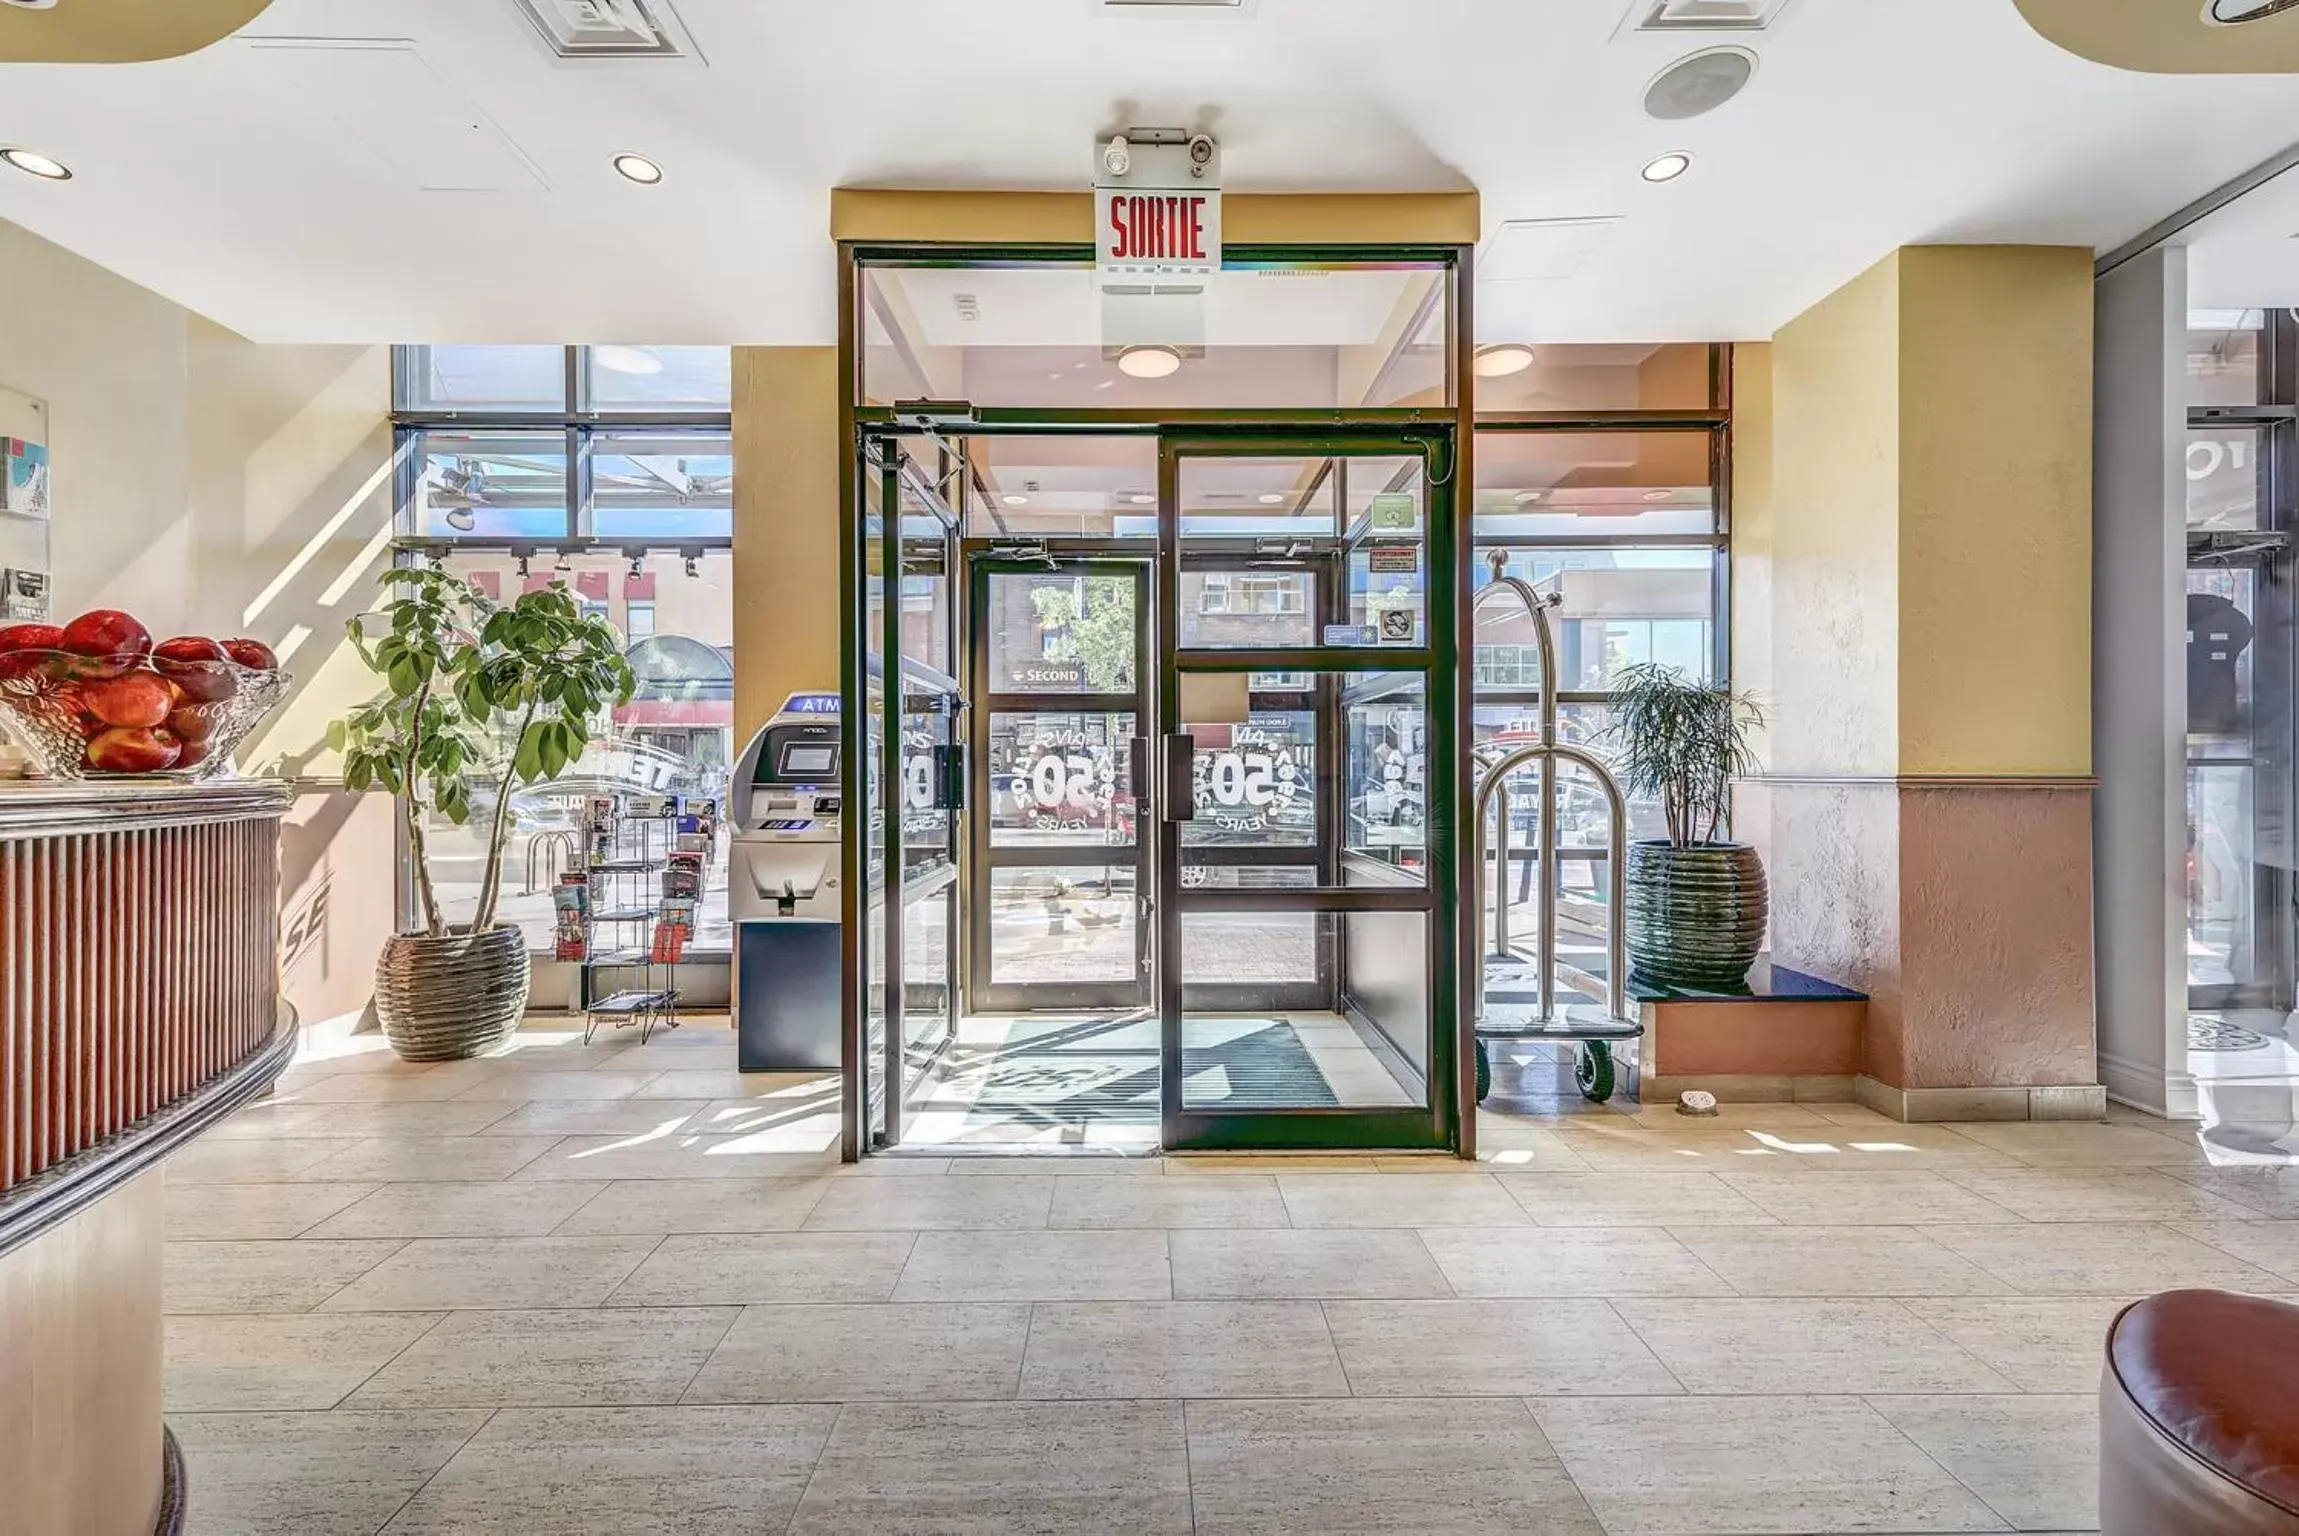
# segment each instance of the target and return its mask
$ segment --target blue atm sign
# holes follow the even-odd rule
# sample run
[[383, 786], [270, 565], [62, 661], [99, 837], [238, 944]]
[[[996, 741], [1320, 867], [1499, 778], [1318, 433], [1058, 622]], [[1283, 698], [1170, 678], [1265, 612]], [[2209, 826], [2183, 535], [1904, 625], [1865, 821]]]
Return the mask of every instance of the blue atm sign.
[[835, 693], [797, 693], [788, 698], [781, 713], [792, 715], [839, 715], [842, 711], [841, 695]]

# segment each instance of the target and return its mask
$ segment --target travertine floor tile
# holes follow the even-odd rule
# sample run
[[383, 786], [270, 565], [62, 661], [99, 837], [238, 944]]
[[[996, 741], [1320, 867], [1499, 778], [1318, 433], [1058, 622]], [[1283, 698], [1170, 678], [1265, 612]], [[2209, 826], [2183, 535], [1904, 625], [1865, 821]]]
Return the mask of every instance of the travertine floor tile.
[[324, 1410], [333, 1406], [442, 1319], [438, 1313], [349, 1315], [282, 1313], [257, 1315], [184, 1315], [165, 1320], [166, 1409], [171, 1418], [180, 1413], [265, 1410]]
[[2289, 1283], [2182, 1233], [2163, 1226], [2137, 1223], [2051, 1223], [2012, 1227], [1946, 1227], [1927, 1229], [1931, 1236], [2018, 1291], [2031, 1294], [2140, 1293], [2179, 1287], [2211, 1287], [2239, 1290], [2285, 1290]]
[[1906, 1308], [2027, 1393], [2069, 1393], [2097, 1391], [2107, 1330], [2114, 1316], [2138, 1296], [2111, 1294], [2097, 1296], [1909, 1299]]
[[520, 1181], [569, 1179], [588, 1181], [646, 1179], [753, 1179], [799, 1176], [829, 1176], [839, 1167], [834, 1157], [772, 1149], [747, 1136], [699, 1136], [683, 1130], [664, 1134], [643, 1132], [622, 1136], [569, 1136], [519, 1170]]
[[457, 1311], [362, 1384], [347, 1406], [366, 1408], [495, 1407], [509, 1405], [606, 1405], [675, 1403], [735, 1319], [736, 1308], [643, 1308]]
[[[1933, 1296], [2003, 1293], [2008, 1284], [1932, 1239], [1938, 1228], [1784, 1226], [1776, 1229], [1678, 1227], [1671, 1230], [1686, 1246], [1742, 1294], [1764, 1296]], [[1954, 1230], [1978, 1232], [1990, 1229], [1973, 1227]]]
[[1674, 1393], [1680, 1385], [1607, 1303], [1592, 1300], [1329, 1301], [1323, 1307], [1353, 1392], [1360, 1397], [1520, 1396], [1530, 1393]]
[[640, 1099], [633, 1097], [595, 1097], [531, 1101], [521, 1104], [482, 1131], [482, 1135], [513, 1135], [561, 1137], [580, 1135], [637, 1136], [709, 1129], [699, 1123], [709, 1103], [703, 1100]]
[[1192, 1530], [1190, 1484], [1181, 1404], [1172, 1402], [1036, 1403], [862, 1404], [842, 1410], [791, 1528], [792, 1536], [846, 1536], [859, 1532], [933, 1532], [940, 1536], [1057, 1536], [1086, 1532], [1124, 1533], [1128, 1536], [1184, 1536]]
[[2299, 1284], [2299, 1220], [2214, 1220], [2176, 1222], [2173, 1229], [2277, 1276], [2275, 1289], [2286, 1290]]
[[385, 1311], [499, 1307], [509, 1301], [535, 1307], [591, 1307], [599, 1305], [655, 1247], [656, 1239], [612, 1237], [543, 1237], [492, 1239], [421, 1239], [412, 1241], [326, 1301], [330, 1311], [380, 1310]]
[[168, 1185], [278, 1182], [289, 1179], [345, 1150], [340, 1139], [271, 1137], [259, 1139], [223, 1139], [205, 1136], [171, 1154], [165, 1161]]
[[1959, 1184], [2030, 1221], [2053, 1222], [2243, 1220], [2255, 1214], [2239, 1204], [2153, 1169], [2043, 1167], [2017, 1170], [1961, 1171], [1948, 1175]]
[[542, 1236], [550, 1233], [560, 1222], [607, 1186], [570, 1183], [544, 1186], [486, 1182], [384, 1184], [311, 1229], [307, 1236], [322, 1238], [418, 1238]]
[[170, 1178], [165, 1192], [166, 1236], [172, 1241], [289, 1238], [303, 1233], [377, 1188], [369, 1183], [288, 1182], [257, 1184], [219, 1184], [179, 1183]]
[[308, 1312], [398, 1251], [399, 1241], [321, 1241], [303, 1240], [168, 1242], [163, 1261], [163, 1308], [168, 1313]]
[[2097, 1397], [2092, 1395], [2044, 1396], [1975, 1397], [1870, 1397], [1868, 1403], [1991, 1507], [2005, 1521], [2021, 1531], [2087, 1531], [2098, 1527], [2099, 1430]]
[[617, 1063], [616, 1069], [507, 1071], [492, 1074], [457, 1095], [458, 1101], [570, 1101], [626, 1098], [651, 1082], [658, 1074], [624, 1072]]
[[384, 1183], [401, 1182], [468, 1182], [505, 1180], [552, 1148], [553, 1138], [473, 1135], [459, 1136], [424, 1136], [367, 1138], [350, 1144], [339, 1143], [335, 1154], [296, 1175], [302, 1179]]
[[764, 1178], [748, 1181], [659, 1179], [621, 1181], [611, 1184], [573, 1212], [556, 1228], [559, 1235], [703, 1233], [764, 1233], [796, 1230], [818, 1203], [830, 1180], [826, 1176], [805, 1178]]
[[1945, 1171], [1917, 1170], [1895, 1171], [1860, 1169], [1772, 1174], [1727, 1174], [1725, 1182], [1783, 1223], [1800, 1226], [1917, 1226], [1951, 1224], [2015, 1223], [2023, 1218], [1956, 1181], [1970, 1171], [1951, 1168]]
[[1404, 1228], [1434, 1226], [1528, 1227], [1532, 1220], [1492, 1175], [1482, 1173], [1337, 1175], [1280, 1173], [1277, 1180], [1293, 1225], [1303, 1227]]
[[1162, 1231], [1094, 1231], [925, 1232], [918, 1236], [892, 1296], [900, 1302], [967, 1301], [1166, 1300], [1173, 1295], [1166, 1233]]
[[1290, 1225], [1287, 1208], [1274, 1177], [1248, 1175], [1231, 1178], [1156, 1179], [1132, 1176], [1110, 1178], [1064, 1177], [1055, 1182], [1049, 1225], [1058, 1228], [1281, 1228]]
[[964, 1230], [1045, 1228], [1057, 1181], [1049, 1176], [1037, 1178], [921, 1178], [842, 1179], [832, 1182], [804, 1224], [812, 1230]]
[[1869, 1392], [1977, 1393], [2010, 1391], [2013, 1385], [1897, 1302], [1886, 1300], [1796, 1299], [1668, 1299], [1621, 1300], [1614, 1308], [1690, 1393], [1740, 1395]]
[[372, 1536], [488, 1419], [483, 1411], [376, 1413], [341, 1410], [324, 1413], [168, 1414], [183, 1451], [195, 1502], [188, 1528], [199, 1536]]
[[1199, 1536], [1329, 1536], [1340, 1532], [1433, 1536], [1538, 1532], [1548, 1536], [1602, 1536], [1601, 1528], [1522, 1403], [1465, 1411], [1457, 1401], [1396, 1399], [1383, 1401], [1191, 1402], [1186, 1414], [1192, 1499]]
[[2005, 1122], [1957, 1125], [1956, 1132], [1966, 1138], [2034, 1166], [2106, 1167], [2119, 1165], [2168, 1167], [2201, 1165], [2208, 1160], [2204, 1151], [2190, 1140], [2138, 1125], [2085, 1122]]
[[1034, 1308], [1020, 1392], [1023, 1398], [1137, 1398], [1347, 1396], [1350, 1389], [1317, 1303], [1292, 1301], [1137, 1301], [1046, 1303]]
[[216, 1139], [331, 1137], [344, 1139], [469, 1135], [499, 1119], [514, 1106], [507, 1103], [446, 1101], [434, 1102], [340, 1103], [258, 1102], [246, 1107], [204, 1134]]
[[608, 1299], [610, 1307], [642, 1307], [792, 1303], [883, 1302], [894, 1298], [894, 1287], [915, 1240], [914, 1233], [774, 1233], [752, 1234], [680, 1234], [667, 1237]]
[[2277, 1219], [2299, 1219], [2299, 1167], [2189, 1167], [2164, 1170], [2171, 1177], [2241, 1205], [2256, 1216]]
[[1453, 1293], [1418, 1234], [1411, 1231], [1331, 1229], [1305, 1230], [1242, 1229], [1238, 1230], [1176, 1230], [1169, 1235], [1175, 1295], [1183, 1299], [1389, 1299], [1450, 1297]]
[[1733, 1288], [1665, 1231], [1642, 1228], [1560, 1228], [1529, 1231], [1467, 1228], [1426, 1228], [1420, 1236], [1456, 1294], [1465, 1297], [1730, 1295]]
[[955, 1305], [772, 1305], [747, 1307], [686, 1392], [689, 1402], [849, 1402], [883, 1399], [930, 1401], [988, 1400], [1014, 1397], [1030, 1325], [1030, 1306], [1018, 1304]]
[[1580, 1397], [1535, 1399], [1533, 1409], [1542, 1428], [1610, 1536], [1701, 1536], [1707, 1533], [1980, 1532], [2006, 1528], [1982, 1502], [1858, 1397], [1769, 1397], [1758, 1411], [1732, 1411], [1707, 1398]]
[[776, 1407], [568, 1408], [505, 1409], [495, 1415], [389, 1526], [393, 1535], [478, 1536], [592, 1536], [596, 1533], [676, 1532], [683, 1536], [745, 1536], [782, 1530], [795, 1510], [837, 1411], [828, 1406]]
[[1501, 1184], [1541, 1227], [1642, 1227], [1676, 1223], [1710, 1225], [1771, 1225], [1777, 1218], [1716, 1175], [1705, 1173], [1564, 1173], [1502, 1174]]

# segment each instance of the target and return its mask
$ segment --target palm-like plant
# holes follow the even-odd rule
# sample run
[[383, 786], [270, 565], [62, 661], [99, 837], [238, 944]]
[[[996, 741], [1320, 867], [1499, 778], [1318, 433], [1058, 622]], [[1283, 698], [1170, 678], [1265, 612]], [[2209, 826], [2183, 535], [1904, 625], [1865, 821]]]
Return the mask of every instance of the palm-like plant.
[[396, 594], [383, 610], [389, 633], [371, 637], [366, 619], [352, 619], [347, 630], [362, 659], [388, 683], [385, 695], [330, 726], [329, 744], [343, 754], [345, 787], [356, 792], [379, 786], [400, 797], [426, 936], [444, 936], [448, 930], [434, 890], [424, 832], [427, 811], [461, 825], [473, 815], [473, 776], [495, 782], [483, 878], [470, 932], [483, 935], [494, 925], [514, 786], [551, 781], [582, 753], [602, 712], [631, 698], [636, 686], [617, 631], [602, 617], [586, 614], [563, 582], [523, 594], [509, 605], [497, 605], [455, 574], [422, 567], [399, 567], [381, 578]]
[[1616, 752], [1615, 767], [1627, 795], [1655, 799], [1661, 804], [1670, 846], [1682, 848], [1715, 843], [1728, 815], [1731, 780], [1754, 772], [1759, 764], [1749, 734], [1763, 725], [1763, 713], [1751, 698], [1705, 687], [1675, 668], [1649, 663], [1625, 667], [1616, 678], [1611, 720], [1603, 736]]

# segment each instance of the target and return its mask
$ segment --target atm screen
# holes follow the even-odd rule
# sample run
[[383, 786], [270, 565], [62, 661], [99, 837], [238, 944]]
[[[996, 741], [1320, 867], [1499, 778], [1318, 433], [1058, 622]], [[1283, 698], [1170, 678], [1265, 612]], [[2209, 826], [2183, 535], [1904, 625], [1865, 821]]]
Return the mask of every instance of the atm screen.
[[779, 771], [781, 777], [835, 777], [837, 772], [837, 747], [833, 744], [792, 743], [784, 746]]

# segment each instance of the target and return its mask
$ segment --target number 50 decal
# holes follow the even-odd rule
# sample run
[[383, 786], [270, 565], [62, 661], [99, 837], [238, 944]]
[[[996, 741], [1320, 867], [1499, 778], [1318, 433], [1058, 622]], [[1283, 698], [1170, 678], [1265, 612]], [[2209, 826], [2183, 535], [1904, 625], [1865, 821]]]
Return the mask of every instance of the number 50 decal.
[[1050, 810], [1067, 805], [1082, 810], [1095, 809], [1097, 802], [1097, 762], [1088, 755], [1049, 753], [1040, 757], [1031, 769], [1029, 780], [1032, 796], [1040, 808]]
[[1201, 762], [1203, 783], [1215, 804], [1227, 806], [1249, 805], [1256, 807], [1290, 803], [1297, 790], [1297, 771], [1290, 758], [1282, 758], [1265, 751], [1223, 751]]

